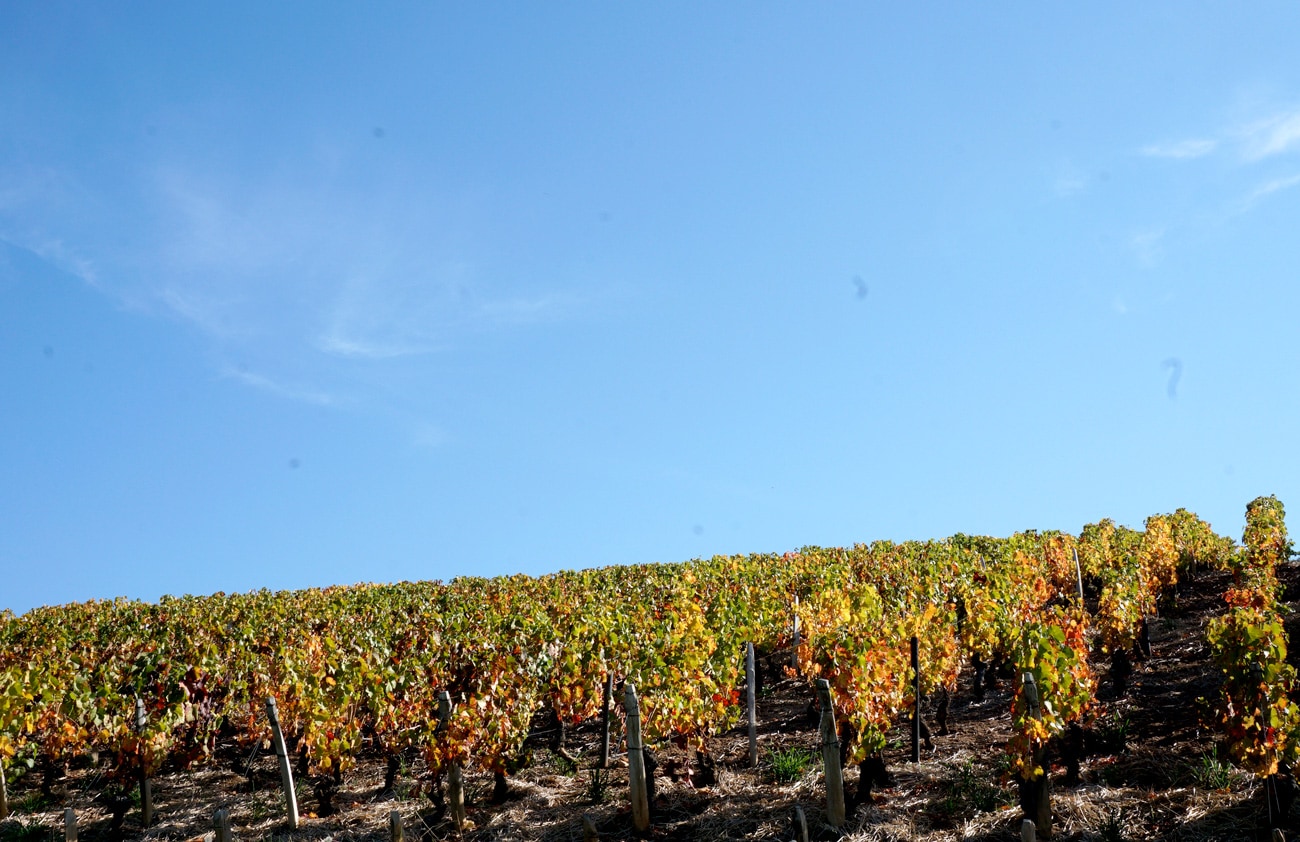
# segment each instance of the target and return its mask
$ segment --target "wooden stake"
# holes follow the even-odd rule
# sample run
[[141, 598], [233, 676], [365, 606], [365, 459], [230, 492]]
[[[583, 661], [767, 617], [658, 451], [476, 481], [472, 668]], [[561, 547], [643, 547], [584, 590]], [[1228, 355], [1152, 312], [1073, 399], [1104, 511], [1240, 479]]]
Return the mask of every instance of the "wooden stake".
[[1041, 716], [1040, 700], [1035, 680], [1031, 672], [1025, 672], [1022, 676], [1022, 680], [1026, 701], [1028, 715], [1032, 718], [1037, 719]]
[[805, 813], [801, 805], [795, 805], [794, 823], [796, 838], [796, 842], [809, 842], [809, 833]]
[[599, 765], [601, 769], [608, 768], [610, 747], [611, 704], [613, 693], [614, 677], [612, 671], [607, 671], [606, 679], [603, 690], [602, 707], [601, 750]]
[[826, 679], [818, 679], [816, 687], [822, 708], [820, 727], [821, 744], [827, 795], [827, 819], [832, 828], [839, 829], [845, 824], [845, 799], [842, 774], [840, 763], [840, 749], [830, 685]]
[[65, 809], [64, 813], [65, 833], [65, 842], [77, 842], [78, 838], [77, 818], [74, 809], [69, 807]]
[[595, 825], [590, 816], [584, 814], [581, 820], [583, 831], [583, 838], [584, 842], [598, 842], [599, 836]]
[[[449, 811], [456, 824], [458, 832], [462, 832], [466, 816], [463, 774], [460, 763], [452, 762], [447, 765]], [[452, 709], [451, 697], [448, 690], [444, 690], [439, 693], [437, 711], [438, 725], [435, 733], [442, 733], [447, 729]]]
[[213, 821], [215, 842], [232, 842], [232, 836], [229, 810], [224, 808], [215, 812]]
[[139, 758], [140, 764], [138, 780], [141, 796], [142, 826], [147, 827], [151, 824], [153, 811], [152, 802], [151, 784], [147, 774], [144, 738], [144, 733], [147, 726], [147, 717], [143, 701], [137, 696], [135, 702], [135, 729], [140, 742]]
[[801, 642], [801, 631], [798, 613], [799, 599], [798, 595], [795, 594], [792, 627], [792, 640], [791, 667], [797, 674], [799, 669], [798, 658], [798, 653]]
[[9, 808], [7, 786], [4, 769], [4, 760], [0, 757], [0, 820], [6, 819], [9, 814]]
[[625, 705], [627, 724], [627, 740], [630, 796], [635, 828], [639, 833], [649, 830], [650, 823], [644, 751], [642, 739], [639, 705], [634, 684], [627, 682], [625, 693]]
[[391, 842], [404, 842], [404, 829], [401, 815], [399, 811], [394, 810], [389, 813], [389, 829]]
[[1076, 567], [1077, 585], [1077, 594], [1080, 605], [1082, 605], [1084, 600], [1084, 589], [1082, 579], [1081, 568], [1079, 560], [1077, 548], [1072, 548], [1074, 562]]
[[438, 722], [436, 732], [440, 733], [446, 729], [451, 711], [451, 701], [449, 691], [444, 690], [439, 693], [437, 710]]
[[287, 814], [287, 822], [290, 829], [297, 829], [299, 824], [299, 816], [291, 764], [279, 719], [277, 703], [273, 696], [266, 699], [266, 710], [273, 734], [273, 740], [279, 762]]
[[919, 667], [919, 642], [917, 636], [911, 636], [910, 643], [911, 666], [913, 674], [914, 703], [911, 733], [912, 738], [911, 753], [911, 759], [913, 763], [920, 763], [921, 715], [921, 685]]
[[465, 805], [463, 773], [459, 763], [451, 763], [448, 769], [448, 789], [449, 811], [456, 824], [458, 832], [463, 832], [466, 815]]
[[1021, 842], [1036, 842], [1036, 830], [1034, 822], [1028, 819], [1023, 819], [1021, 827]]
[[[1050, 781], [1044, 760], [1044, 749], [1040, 747], [1034, 751], [1033, 761], [1035, 766], [1044, 767], [1042, 777], [1031, 780], [1020, 780], [1021, 804], [1025, 820], [1046, 839], [1051, 839], [1051, 823]], [[1037, 686], [1032, 673], [1025, 671], [1022, 675], [1022, 684], [1026, 702], [1027, 714], [1030, 718], [1037, 719], [1041, 717], [1041, 704]]]
[[758, 764], [758, 753], [756, 727], [756, 676], [754, 647], [752, 642], [746, 644], [746, 679], [747, 685], [746, 692], [748, 733], [749, 743], [749, 765], [755, 768]]

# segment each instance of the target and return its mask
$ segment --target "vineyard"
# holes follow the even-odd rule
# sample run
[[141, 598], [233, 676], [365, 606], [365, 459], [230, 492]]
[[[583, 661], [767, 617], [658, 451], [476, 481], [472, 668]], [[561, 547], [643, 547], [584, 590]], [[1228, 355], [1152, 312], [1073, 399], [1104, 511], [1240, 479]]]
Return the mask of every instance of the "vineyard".
[[226, 809], [237, 838], [463, 839], [1019, 839], [1271, 838], [1293, 830], [1291, 766], [1300, 754], [1300, 686], [1287, 649], [1287, 591], [1294, 573], [1282, 504], [1269, 496], [1250, 503], [1240, 545], [1186, 510], [1149, 517], [1140, 531], [1103, 520], [1080, 530], [869, 545], [525, 576], [163, 599], [155, 605], [120, 599], [0, 615], [0, 840], [62, 837], [74, 809], [81, 839], [186, 839], [213, 829], [213, 813]]

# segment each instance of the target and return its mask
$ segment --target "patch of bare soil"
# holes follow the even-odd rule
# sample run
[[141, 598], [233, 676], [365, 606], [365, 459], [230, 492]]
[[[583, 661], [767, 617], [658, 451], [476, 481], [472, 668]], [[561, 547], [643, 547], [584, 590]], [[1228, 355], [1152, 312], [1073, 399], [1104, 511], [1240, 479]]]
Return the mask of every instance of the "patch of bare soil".
[[[1055, 840], [1268, 840], [1269, 812], [1261, 782], [1224, 764], [1210, 717], [1218, 686], [1203, 637], [1208, 620], [1222, 611], [1226, 574], [1205, 571], [1150, 623], [1151, 656], [1134, 664], [1124, 695], [1117, 695], [1107, 673], [1110, 662], [1097, 658], [1098, 706], [1075, 742], [1084, 751], [1075, 782], [1059, 762], [1051, 769]], [[593, 721], [573, 730], [566, 743], [576, 766], [550, 752], [539, 735], [529, 766], [510, 778], [507, 799], [494, 804], [491, 776], [467, 775], [469, 826], [461, 834], [426, 795], [430, 784], [419, 761], [402, 771], [393, 793], [381, 793], [386, 765], [381, 758], [362, 756], [333, 797], [337, 812], [325, 818], [308, 782], [299, 782], [301, 826], [288, 831], [274, 753], [237, 756], [232, 748], [209, 770], [166, 773], [153, 781], [155, 820], [143, 829], [138, 808], [128, 811], [124, 839], [187, 840], [212, 839], [213, 813], [228, 808], [236, 838], [247, 840], [388, 840], [390, 812], [402, 816], [406, 840], [582, 840], [585, 815], [603, 840], [635, 840], [628, 803], [626, 755], [613, 754], [609, 770], [596, 770], [600, 729]], [[749, 768], [747, 736], [743, 726], [711, 740], [713, 768], [701, 769], [698, 759], [671, 745], [658, 746], [652, 840], [787, 840], [795, 838], [794, 809], [802, 807], [813, 839], [837, 838], [825, 824], [825, 803], [812, 690], [805, 682], [783, 677], [778, 653], [769, 658], [758, 706], [759, 765]], [[851, 842], [871, 840], [1019, 840], [1021, 816], [1003, 752], [1010, 728], [1010, 679], [976, 698], [969, 668], [950, 702], [950, 734], [934, 736], [934, 748], [913, 765], [906, 722], [897, 727], [884, 757], [892, 780], [857, 808], [840, 837]], [[37, 772], [10, 782], [15, 815], [0, 825], [0, 842], [35, 842], [63, 836], [64, 806], [75, 808], [81, 841], [110, 842], [108, 798], [94, 768], [82, 768], [55, 782], [53, 800], [41, 797]], [[1300, 569], [1288, 564], [1279, 570], [1290, 604], [1300, 595]], [[858, 784], [857, 768], [847, 768], [844, 783], [851, 796]], [[1293, 614], [1287, 624], [1292, 640], [1300, 630], [1300, 616]], [[1287, 835], [1300, 830], [1294, 817], [1283, 824]]]

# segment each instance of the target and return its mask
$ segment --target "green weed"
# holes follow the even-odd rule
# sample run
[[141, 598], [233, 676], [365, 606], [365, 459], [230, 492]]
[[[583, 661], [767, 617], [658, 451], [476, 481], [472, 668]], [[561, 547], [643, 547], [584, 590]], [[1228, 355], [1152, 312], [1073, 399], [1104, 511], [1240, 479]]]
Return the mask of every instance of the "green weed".
[[951, 815], [960, 812], [964, 812], [972, 808], [979, 812], [991, 812], [1011, 802], [1011, 798], [1007, 790], [992, 783], [987, 775], [977, 771], [972, 761], [968, 761], [962, 766], [948, 766], [955, 773], [946, 781], [947, 792], [939, 805], [940, 810]]
[[588, 799], [594, 804], [602, 803], [606, 800], [608, 788], [608, 774], [607, 770], [597, 768], [589, 769], [590, 781], [587, 790]]
[[801, 778], [814, 759], [812, 752], [806, 749], [797, 747], [793, 747], [783, 750], [769, 750], [768, 755], [774, 777], [777, 783], [788, 783], [793, 782]]
[[1123, 819], [1121, 811], [1117, 811], [1108, 816], [1108, 817], [1098, 829], [1102, 842], [1127, 842], [1123, 832]]
[[554, 753], [554, 760], [560, 774], [571, 777], [577, 774], [579, 767], [576, 760], [572, 760], [559, 753]]
[[1096, 751], [1100, 753], [1118, 755], [1126, 751], [1131, 728], [1131, 724], [1128, 718], [1115, 714], [1111, 714], [1098, 722], [1093, 729], [1093, 733], [1096, 743]]
[[13, 813], [30, 814], [44, 811], [50, 804], [50, 800], [38, 791], [31, 791], [11, 803], [11, 809]]
[[53, 829], [36, 823], [29, 824], [16, 821], [7, 821], [0, 824], [0, 842], [46, 842], [55, 838], [55, 833]]
[[1200, 763], [1192, 769], [1192, 777], [1196, 784], [1204, 789], [1217, 790], [1225, 789], [1230, 785], [1232, 778], [1232, 767], [1218, 759], [1217, 747], [1211, 747], [1210, 751], [1202, 755]]
[[993, 761], [993, 776], [995, 780], [1004, 781], [1011, 779], [1015, 773], [1015, 766], [1012, 758], [1007, 752], [1000, 752], [995, 757]]

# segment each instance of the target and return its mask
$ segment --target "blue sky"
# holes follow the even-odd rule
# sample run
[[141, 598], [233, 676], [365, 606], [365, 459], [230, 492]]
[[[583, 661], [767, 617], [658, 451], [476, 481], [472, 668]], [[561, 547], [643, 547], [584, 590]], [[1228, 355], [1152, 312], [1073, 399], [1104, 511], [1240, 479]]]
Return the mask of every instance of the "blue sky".
[[527, 572], [871, 541], [1081, 526], [1106, 515], [1138, 527], [1145, 515], [1186, 506], [1238, 537], [1247, 501], [1266, 493], [1299, 507], [1300, 449], [1292, 446], [1300, 394], [1295, 337], [1300, 281], [1300, 6], [1261, 2], [1248, 15], [1210, 4], [981, 7], [968, 4], [198, 4], [35, 4], [0, 8], [0, 609], [71, 601]]

